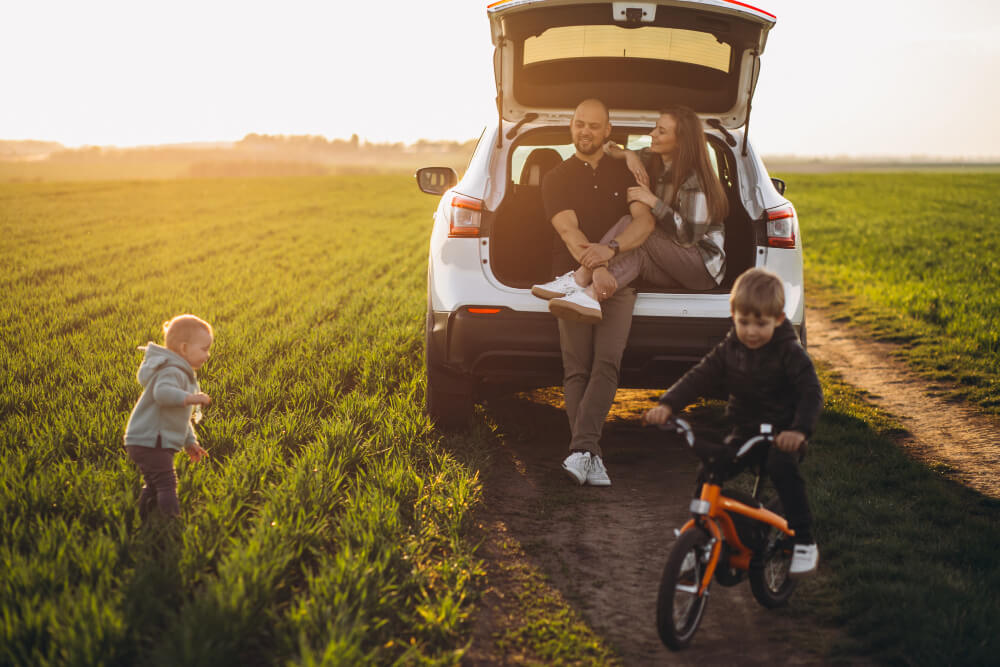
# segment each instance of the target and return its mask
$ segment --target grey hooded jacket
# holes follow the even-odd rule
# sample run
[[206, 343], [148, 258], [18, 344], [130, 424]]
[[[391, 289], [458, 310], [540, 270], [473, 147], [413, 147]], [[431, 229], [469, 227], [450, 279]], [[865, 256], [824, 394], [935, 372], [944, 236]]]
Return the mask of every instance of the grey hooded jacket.
[[144, 347], [145, 355], [137, 374], [137, 379], [144, 389], [130, 416], [124, 438], [126, 446], [155, 447], [159, 435], [162, 447], [179, 450], [197, 442], [191, 423], [192, 406], [183, 405], [187, 395], [201, 391], [194, 371], [184, 358], [165, 347], [150, 342]]

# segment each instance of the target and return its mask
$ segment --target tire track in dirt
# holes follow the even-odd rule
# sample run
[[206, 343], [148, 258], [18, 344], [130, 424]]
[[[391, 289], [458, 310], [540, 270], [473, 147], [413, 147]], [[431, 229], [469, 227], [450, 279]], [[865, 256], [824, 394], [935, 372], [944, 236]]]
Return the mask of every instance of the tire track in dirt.
[[1000, 419], [982, 414], [967, 406], [931, 395], [932, 384], [908, 370], [896, 355], [897, 347], [891, 344], [871, 340], [846, 325], [833, 321], [820, 310], [810, 308], [807, 315], [809, 353], [815, 358], [829, 364], [847, 383], [867, 392], [867, 399], [899, 420], [909, 433], [900, 438], [900, 443], [914, 457], [945, 472], [949, 477], [985, 495], [1000, 499]]

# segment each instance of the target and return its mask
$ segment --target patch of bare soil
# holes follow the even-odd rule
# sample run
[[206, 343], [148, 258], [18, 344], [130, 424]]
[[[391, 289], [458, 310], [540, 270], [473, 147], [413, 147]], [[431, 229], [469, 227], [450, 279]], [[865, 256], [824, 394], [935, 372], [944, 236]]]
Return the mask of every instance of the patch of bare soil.
[[831, 320], [820, 310], [810, 309], [807, 315], [809, 353], [816, 359], [824, 361], [837, 371], [845, 382], [865, 391], [869, 400], [898, 419], [908, 432], [899, 441], [911, 455], [976, 491], [1000, 499], [1000, 419], [979, 413], [967, 406], [935, 396], [931, 391], [943, 389], [940, 385], [933, 386], [907, 369], [896, 356], [897, 346], [861, 337], [846, 325]]
[[832, 633], [795, 617], [794, 609], [768, 612], [753, 599], [747, 581], [729, 589], [714, 584], [701, 627], [688, 650], [675, 654], [660, 644], [655, 625], [655, 605], [660, 576], [674, 538], [673, 530], [687, 521], [697, 464], [696, 458], [676, 440], [654, 429], [639, 427], [639, 418], [658, 392], [620, 390], [601, 443], [613, 485], [609, 489], [574, 485], [560, 467], [570, 438], [559, 389], [491, 402], [488, 409], [504, 433], [484, 485], [486, 509], [479, 516], [488, 586], [465, 665], [544, 664], [539, 656], [525, 655], [503, 640], [504, 634], [523, 625], [523, 594], [531, 573], [541, 573], [549, 590], [533, 590], [532, 596], [555, 596], [569, 604], [625, 665], [820, 664]]

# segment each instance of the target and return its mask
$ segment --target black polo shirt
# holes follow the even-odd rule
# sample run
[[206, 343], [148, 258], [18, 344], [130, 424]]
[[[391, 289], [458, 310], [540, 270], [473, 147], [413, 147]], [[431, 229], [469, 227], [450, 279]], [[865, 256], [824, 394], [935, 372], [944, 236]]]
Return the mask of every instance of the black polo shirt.
[[[595, 170], [586, 162], [573, 155], [545, 175], [542, 186], [542, 192], [546, 216], [550, 221], [556, 214], [566, 210], [575, 211], [581, 232], [592, 242], [599, 242], [606, 232], [623, 216], [629, 213], [627, 188], [638, 184], [624, 161], [607, 156], [602, 157]], [[553, 250], [553, 265], [554, 275], [560, 275], [579, 266], [557, 233]]]

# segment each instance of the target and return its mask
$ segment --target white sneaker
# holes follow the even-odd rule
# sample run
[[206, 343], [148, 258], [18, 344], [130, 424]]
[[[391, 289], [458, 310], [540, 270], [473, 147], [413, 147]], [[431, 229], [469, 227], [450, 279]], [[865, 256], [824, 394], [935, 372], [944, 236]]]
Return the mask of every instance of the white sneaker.
[[535, 296], [546, 300], [565, 296], [581, 289], [574, 279], [574, 271], [570, 271], [546, 283], [533, 285], [530, 292]]
[[602, 319], [602, 310], [599, 302], [588, 295], [582, 290], [578, 290], [560, 298], [554, 298], [549, 301], [549, 311], [558, 318], [584, 323], [593, 324], [599, 323]]
[[817, 545], [814, 543], [810, 544], [795, 544], [792, 559], [789, 569], [789, 576], [800, 576], [812, 573], [817, 567], [819, 555]]
[[587, 480], [591, 465], [591, 454], [588, 452], [573, 452], [566, 458], [562, 464], [563, 468], [578, 485], [583, 485]]
[[590, 466], [586, 478], [587, 485], [606, 487], [612, 485], [606, 469], [600, 456], [596, 455], [592, 455], [590, 461]]

